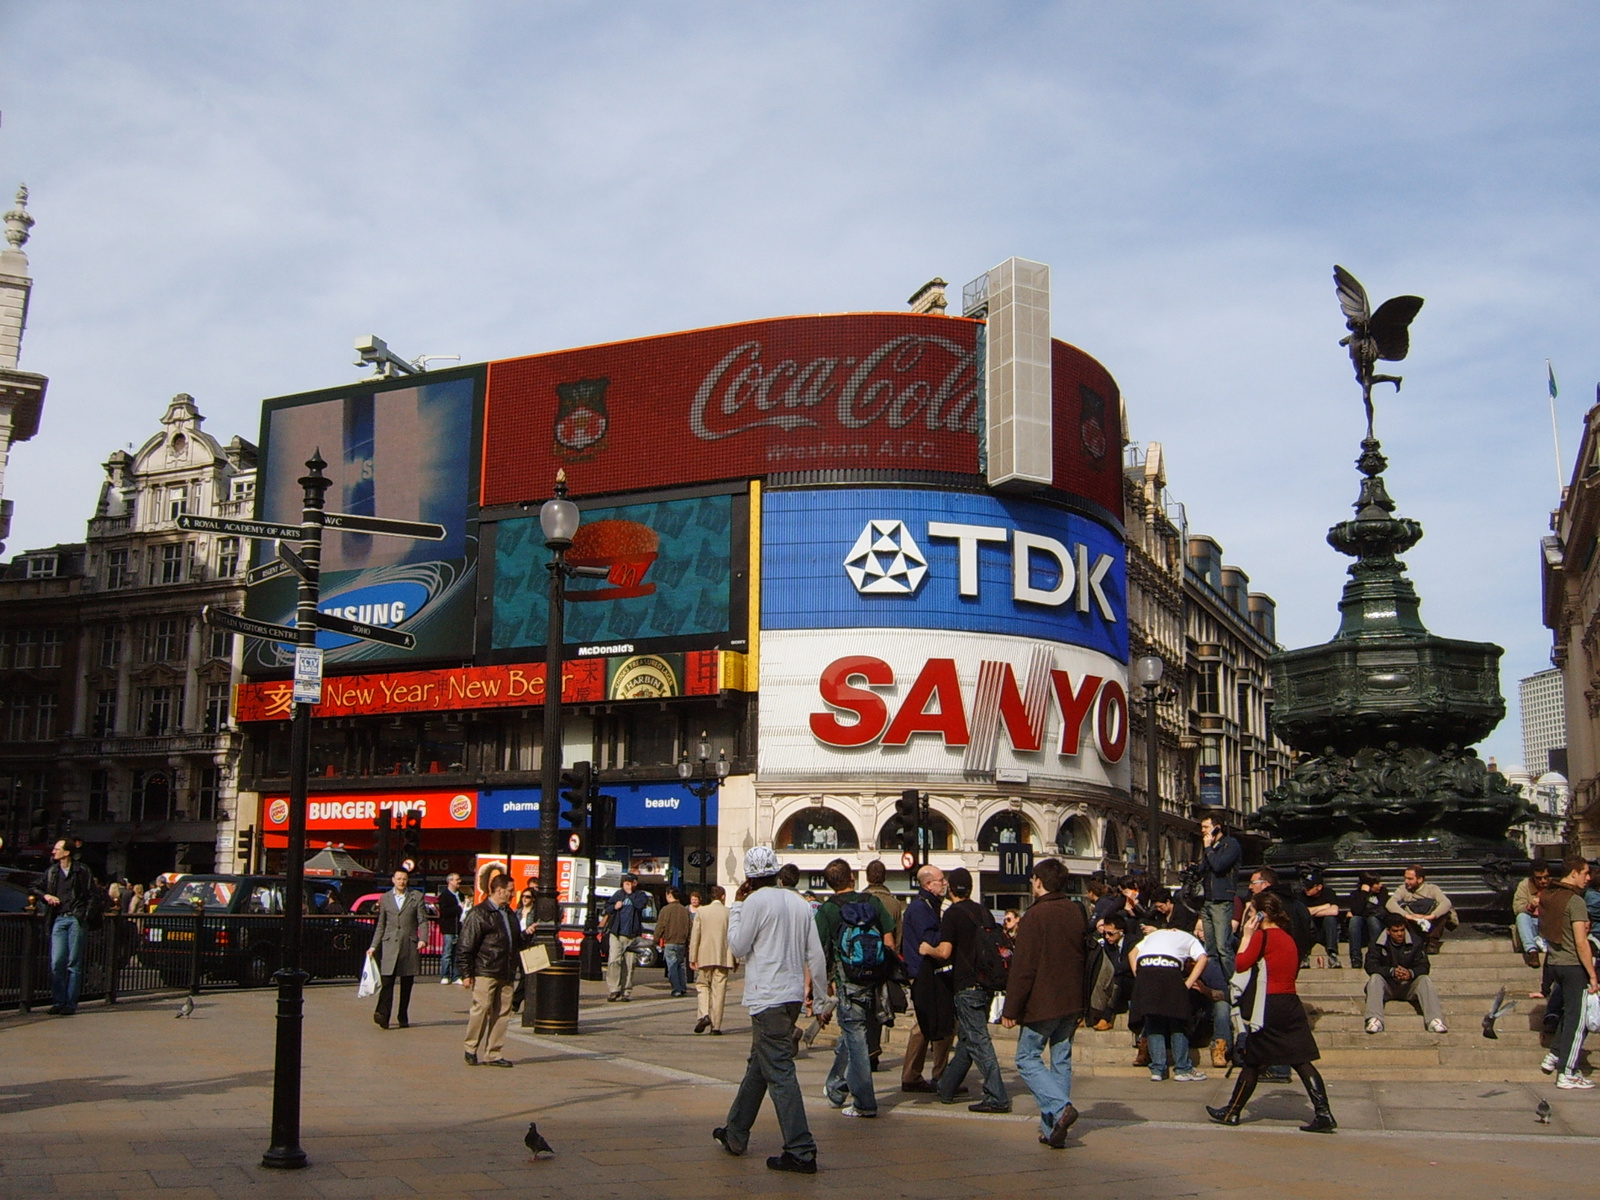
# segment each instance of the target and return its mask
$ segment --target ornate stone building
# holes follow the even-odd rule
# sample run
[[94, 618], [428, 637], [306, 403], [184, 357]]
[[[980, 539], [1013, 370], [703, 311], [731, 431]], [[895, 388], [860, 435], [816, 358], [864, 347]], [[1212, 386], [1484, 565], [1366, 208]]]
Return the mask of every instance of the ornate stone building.
[[0, 251], [0, 551], [10, 534], [12, 501], [4, 498], [5, 470], [12, 444], [33, 438], [37, 431], [48, 381], [44, 376], [17, 369], [32, 287], [28, 261], [23, 251], [35, 219], [26, 211], [27, 189], [23, 187], [16, 193], [16, 207], [3, 216], [7, 247]]
[[231, 842], [238, 747], [230, 713], [236, 654], [233, 637], [200, 622], [204, 606], [241, 607], [246, 548], [239, 539], [192, 534], [177, 529], [179, 515], [248, 516], [253, 505], [256, 447], [237, 436], [224, 445], [202, 430], [202, 417], [188, 394], [173, 398], [156, 433], [137, 452], [114, 451], [85, 543], [16, 555], [0, 583], [0, 684], [7, 698], [0, 733], [0, 778], [10, 778], [15, 799], [5, 815], [9, 846], [38, 854], [49, 839], [69, 831], [84, 842], [89, 859], [101, 872], [145, 880], [166, 869], [230, 869]]

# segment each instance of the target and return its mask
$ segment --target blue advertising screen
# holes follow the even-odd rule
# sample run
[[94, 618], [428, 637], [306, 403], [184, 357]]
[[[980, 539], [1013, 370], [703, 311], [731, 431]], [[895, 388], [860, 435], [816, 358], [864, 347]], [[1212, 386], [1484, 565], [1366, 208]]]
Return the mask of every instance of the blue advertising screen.
[[1126, 558], [1121, 536], [1093, 519], [1039, 502], [960, 492], [911, 489], [867, 488], [766, 492], [762, 509], [762, 629], [778, 630], [916, 628], [1016, 635], [1081, 646], [1128, 661]]
[[[699, 800], [678, 783], [656, 782], [636, 784], [601, 785], [601, 792], [617, 797], [616, 827], [621, 828], [697, 826], [700, 820]], [[505, 829], [528, 830], [539, 828], [541, 788], [511, 788], [480, 792], [477, 810], [477, 827], [481, 829]], [[718, 819], [718, 795], [714, 792], [706, 801], [707, 825], [716, 826]], [[564, 814], [569, 807], [563, 799], [560, 810]], [[564, 834], [571, 827], [563, 822], [561, 828]]]

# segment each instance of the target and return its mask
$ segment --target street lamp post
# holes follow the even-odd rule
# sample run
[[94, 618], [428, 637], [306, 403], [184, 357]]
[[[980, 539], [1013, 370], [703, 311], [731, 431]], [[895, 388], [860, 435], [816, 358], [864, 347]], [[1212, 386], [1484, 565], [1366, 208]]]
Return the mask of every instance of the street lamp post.
[[698, 784], [690, 781], [695, 778], [696, 766], [689, 761], [687, 750], [681, 752], [677, 770], [680, 779], [699, 802], [699, 881], [703, 888], [709, 881], [708, 872], [711, 861], [708, 846], [708, 798], [717, 792], [730, 770], [725, 751], [720, 752], [714, 764], [710, 762], [710, 747], [707, 731], [702, 730], [698, 744]]
[[1148, 654], [1140, 657], [1135, 664], [1135, 676], [1145, 695], [1146, 753], [1146, 783], [1149, 808], [1148, 867], [1156, 884], [1161, 883], [1161, 813], [1159, 789], [1158, 754], [1159, 750], [1157, 706], [1159, 689], [1165, 663], [1158, 655]]

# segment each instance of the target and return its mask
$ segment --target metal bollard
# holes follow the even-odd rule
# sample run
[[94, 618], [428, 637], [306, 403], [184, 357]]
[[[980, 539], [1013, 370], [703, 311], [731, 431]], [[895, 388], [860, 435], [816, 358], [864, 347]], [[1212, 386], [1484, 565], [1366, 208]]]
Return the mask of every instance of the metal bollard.
[[201, 979], [201, 941], [204, 925], [203, 903], [197, 899], [194, 905], [194, 922], [193, 941], [191, 945], [189, 995], [199, 995]]
[[107, 976], [106, 1005], [115, 1005], [118, 1001], [118, 977], [120, 973], [119, 952], [120, 933], [122, 919], [120, 915], [114, 913], [108, 915], [105, 919], [106, 930]]
[[37, 934], [38, 930], [34, 901], [30, 898], [27, 913], [28, 918], [23, 922], [22, 952], [20, 976], [19, 1009], [21, 1013], [30, 1013], [34, 984], [33, 976], [38, 944]]

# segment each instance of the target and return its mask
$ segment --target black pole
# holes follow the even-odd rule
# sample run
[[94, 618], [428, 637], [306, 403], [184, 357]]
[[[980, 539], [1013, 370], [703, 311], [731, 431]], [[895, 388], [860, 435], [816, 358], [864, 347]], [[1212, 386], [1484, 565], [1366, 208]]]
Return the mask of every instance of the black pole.
[[1149, 805], [1149, 846], [1147, 867], [1155, 884], [1161, 885], [1161, 815], [1158, 766], [1157, 685], [1146, 685], [1146, 717], [1147, 797]]
[[[541, 802], [539, 836], [539, 920], [551, 922], [551, 938], [555, 943], [555, 926], [559, 921], [558, 875], [559, 791], [563, 756], [562, 717], [564, 614], [564, 546], [551, 546], [552, 558], [548, 564], [549, 590], [541, 779]], [[557, 483], [557, 495], [563, 495], [566, 490], [564, 483]]]
[[203, 900], [197, 896], [193, 902], [194, 916], [193, 939], [190, 950], [190, 975], [188, 992], [191, 997], [199, 994], [202, 974], [202, 952], [201, 941], [204, 931], [204, 909]]
[[[291, 724], [289, 841], [287, 855], [281, 966], [275, 974], [278, 990], [271, 1143], [261, 1162], [265, 1168], [296, 1169], [308, 1166], [308, 1158], [299, 1144], [303, 1021], [303, 990], [307, 976], [301, 969], [302, 911], [312, 704], [295, 703]], [[300, 555], [309, 576], [299, 582], [297, 610], [297, 647], [315, 647], [324, 495], [331, 482], [323, 473], [325, 463], [318, 449], [306, 463], [308, 474], [298, 480], [304, 490]]]

